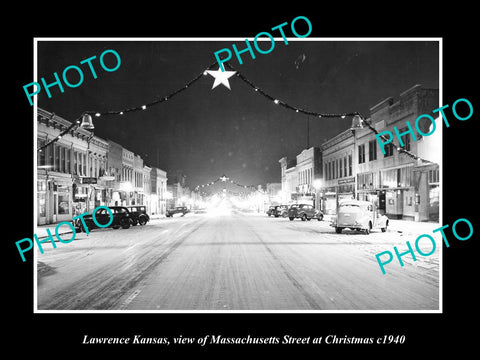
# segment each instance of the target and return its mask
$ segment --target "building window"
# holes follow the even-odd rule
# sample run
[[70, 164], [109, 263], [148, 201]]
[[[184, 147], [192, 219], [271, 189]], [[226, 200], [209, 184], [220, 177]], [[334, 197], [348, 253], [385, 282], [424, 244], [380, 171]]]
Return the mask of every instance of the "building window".
[[58, 145], [55, 143], [54, 142], [53, 151], [54, 164], [53, 170], [55, 171], [59, 171], [60, 164], [59, 149]]
[[77, 164], [78, 164], [77, 157], [77, 153], [74, 149], [73, 151], [73, 165], [72, 174], [77, 175], [78, 175]]
[[369, 161], [372, 161], [377, 159], [377, 142], [376, 140], [372, 140], [370, 141], [369, 142]]
[[352, 156], [351, 154], [349, 155], [348, 156], [349, 172], [349, 176], [352, 176]]
[[[412, 150], [411, 149], [411, 138], [407, 133], [407, 136], [402, 137], [402, 141], [404, 145], [403, 148], [408, 151]], [[402, 134], [410, 130], [409, 129], [408, 127], [407, 127], [405, 127], [399, 130]]]
[[363, 144], [358, 146], [358, 164], [365, 163], [365, 144]]
[[81, 164], [82, 168], [82, 175], [85, 176], [87, 175], [87, 164], [86, 166], [87, 155], [84, 153], [82, 153], [81, 156], [82, 166]]
[[347, 157], [345, 156], [343, 160], [344, 166], [344, 175], [346, 178], [347, 174]]
[[59, 161], [60, 165], [59, 170], [60, 172], [65, 173], [65, 159], [66, 157], [65, 152], [66, 148], [62, 147], [59, 147], [60, 152], [59, 156], [60, 155]]
[[428, 180], [429, 184], [435, 183], [439, 183], [439, 169], [434, 169], [436, 170], [429, 170], [428, 173]]
[[66, 150], [65, 148], [65, 172], [70, 174], [71, 172], [71, 150], [67, 148]]
[[384, 146], [384, 148], [385, 152], [384, 157], [389, 157], [393, 155], [394, 147], [392, 144], [393, 143], [389, 143]]
[[46, 154], [47, 163], [45, 164], [51, 169], [52, 169], [54, 165], [54, 144], [51, 144], [45, 148]]

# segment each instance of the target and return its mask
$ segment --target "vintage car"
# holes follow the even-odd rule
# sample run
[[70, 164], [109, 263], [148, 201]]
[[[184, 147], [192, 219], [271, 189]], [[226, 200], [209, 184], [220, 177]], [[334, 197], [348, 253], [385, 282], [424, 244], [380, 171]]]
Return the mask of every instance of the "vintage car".
[[270, 216], [274, 215], [275, 210], [276, 212], [276, 207], [278, 206], [273, 205], [271, 206], [269, 206], [269, 208], [266, 212], [267, 215]]
[[118, 206], [110, 206], [109, 208], [112, 215], [104, 207], [95, 212], [95, 222], [93, 218], [92, 214], [85, 215], [83, 218], [85, 225], [83, 225], [80, 218], [74, 219], [74, 225], [77, 232], [85, 231], [84, 226], [88, 228], [88, 231], [98, 227], [95, 223], [96, 220], [97, 224], [106, 225], [111, 221], [109, 227], [113, 227], [115, 229], [121, 227], [124, 229], [128, 229], [133, 223], [131, 215], [129, 211], [126, 207]]
[[150, 219], [150, 218], [146, 211], [146, 206], [144, 205], [131, 205], [126, 207], [129, 211], [132, 219], [132, 225], [138, 225], [136, 224], [145, 225]]
[[273, 213], [274, 216], [277, 217], [284, 217], [284, 218], [288, 216], [288, 205], [278, 205]]
[[295, 204], [290, 206], [288, 210], [288, 217], [292, 222], [295, 218], [299, 218], [303, 221], [307, 220], [316, 219], [320, 222], [323, 218], [323, 214], [321, 211], [314, 209], [313, 205], [305, 204]]
[[188, 208], [183, 206], [176, 206], [178, 207], [168, 209], [166, 212], [166, 217], [173, 217], [173, 215], [178, 214], [182, 214], [183, 217], [186, 213], [190, 212]]
[[376, 207], [373, 203], [367, 201], [353, 200], [346, 200], [339, 203], [337, 214], [332, 223], [331, 226], [335, 227], [336, 233], [341, 233], [343, 229], [347, 228], [358, 231], [363, 230], [365, 234], [369, 234], [373, 228], [380, 228], [382, 232], [386, 232], [389, 221], [387, 216], [379, 214]]

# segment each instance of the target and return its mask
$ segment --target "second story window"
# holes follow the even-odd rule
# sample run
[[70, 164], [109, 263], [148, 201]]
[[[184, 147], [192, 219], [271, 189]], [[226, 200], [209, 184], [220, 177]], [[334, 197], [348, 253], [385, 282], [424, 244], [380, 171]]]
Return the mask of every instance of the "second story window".
[[365, 163], [365, 144], [363, 144], [358, 146], [358, 164]]

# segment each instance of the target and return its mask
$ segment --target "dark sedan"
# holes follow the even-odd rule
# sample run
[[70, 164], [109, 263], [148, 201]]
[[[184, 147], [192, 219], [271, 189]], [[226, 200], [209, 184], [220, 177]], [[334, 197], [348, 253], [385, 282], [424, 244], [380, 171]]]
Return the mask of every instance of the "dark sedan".
[[[132, 217], [129, 211], [126, 207], [118, 206], [107, 207], [110, 209], [110, 213], [106, 208], [102, 207], [95, 212], [95, 219], [98, 224], [103, 225], [109, 224], [108, 227], [112, 227], [115, 229], [122, 227], [123, 229], [127, 229], [131, 226], [133, 222]], [[74, 224], [76, 231], [85, 231], [84, 226], [86, 226], [89, 230], [104, 226], [98, 226], [95, 222], [91, 213], [81, 218], [74, 219]], [[82, 224], [82, 218], [84, 222], [86, 224]], [[111, 222], [109, 225], [110, 220]]]

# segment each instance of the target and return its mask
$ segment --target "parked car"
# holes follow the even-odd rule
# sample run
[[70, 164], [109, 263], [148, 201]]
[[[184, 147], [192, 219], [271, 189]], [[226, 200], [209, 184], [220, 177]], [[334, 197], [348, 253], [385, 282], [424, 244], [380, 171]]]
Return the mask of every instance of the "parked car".
[[183, 217], [186, 213], [190, 212], [189, 211], [187, 207], [176, 207], [174, 208], [168, 209], [166, 212], [166, 217], [171, 217], [175, 214], [177, 214], [181, 213]]
[[150, 219], [150, 218], [146, 211], [146, 206], [144, 205], [130, 205], [132, 206], [127, 206], [127, 208], [130, 212], [130, 214], [132, 218], [132, 225], [138, 225], [136, 224], [145, 225]]
[[287, 217], [288, 215], [288, 205], [280, 205], [278, 206], [277, 206], [273, 214], [276, 217]]
[[337, 214], [331, 225], [335, 228], [336, 233], [340, 234], [343, 229], [347, 228], [358, 231], [363, 230], [365, 234], [369, 234], [373, 228], [380, 228], [382, 232], [386, 232], [389, 222], [389, 220], [387, 216], [379, 214], [376, 207], [373, 203], [367, 201], [351, 200], [347, 200], [340, 203], [338, 209]]
[[[133, 221], [130, 212], [126, 207], [118, 206], [109, 207], [112, 213], [113, 219], [109, 227], [112, 227], [116, 229], [120, 227], [124, 229], [128, 229], [132, 225]], [[95, 212], [95, 218], [97, 223], [102, 224], [106, 224], [110, 222], [111, 216], [109, 212], [105, 208], [101, 208]], [[92, 213], [87, 215], [83, 216], [83, 219], [86, 227], [90, 230], [98, 227], [93, 220]], [[76, 231], [84, 231], [84, 226], [82, 223], [81, 218], [79, 218], [74, 221], [74, 224]]]
[[323, 218], [323, 214], [321, 211], [314, 209], [313, 205], [305, 204], [295, 204], [290, 206], [288, 210], [288, 217], [292, 222], [295, 218], [299, 218], [303, 221], [308, 220], [308, 221], [315, 218], [320, 222]]
[[269, 208], [266, 212], [267, 215], [270, 216], [274, 215], [274, 213], [276, 209], [277, 206], [269, 206]]

